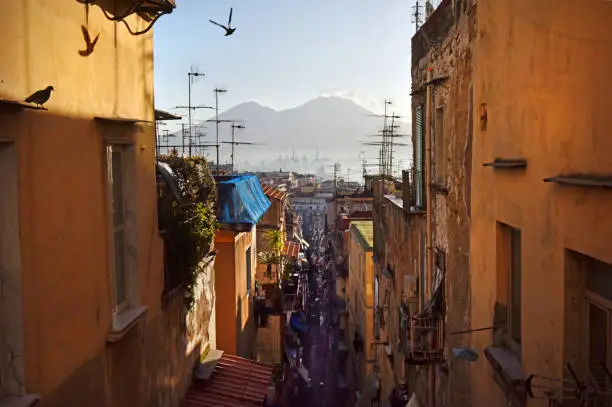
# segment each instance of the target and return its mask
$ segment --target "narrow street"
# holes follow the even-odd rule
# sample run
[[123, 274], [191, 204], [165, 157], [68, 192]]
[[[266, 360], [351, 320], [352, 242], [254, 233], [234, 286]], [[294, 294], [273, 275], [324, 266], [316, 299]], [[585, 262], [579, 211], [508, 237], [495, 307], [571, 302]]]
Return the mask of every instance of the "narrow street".
[[313, 272], [309, 277], [309, 286], [305, 312], [308, 316], [308, 333], [304, 335], [302, 361], [310, 376], [310, 382], [306, 383], [296, 372], [292, 373], [285, 392], [288, 396], [282, 405], [295, 407], [318, 406], [326, 407], [339, 406], [343, 399], [342, 393], [338, 388], [338, 363], [335, 328], [332, 324], [334, 283], [331, 275], [328, 280], [318, 281], [319, 272]]

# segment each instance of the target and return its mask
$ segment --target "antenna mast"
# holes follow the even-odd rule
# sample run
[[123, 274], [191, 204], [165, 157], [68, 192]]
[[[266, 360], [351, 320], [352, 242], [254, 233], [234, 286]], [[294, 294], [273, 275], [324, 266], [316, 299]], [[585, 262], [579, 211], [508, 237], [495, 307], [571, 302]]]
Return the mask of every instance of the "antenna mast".
[[417, 5], [413, 6], [414, 12], [413, 17], [415, 19], [411, 22], [415, 23], [415, 31], [418, 31], [422, 23], [420, 8], [419, 0], [416, 0], [416, 4]]

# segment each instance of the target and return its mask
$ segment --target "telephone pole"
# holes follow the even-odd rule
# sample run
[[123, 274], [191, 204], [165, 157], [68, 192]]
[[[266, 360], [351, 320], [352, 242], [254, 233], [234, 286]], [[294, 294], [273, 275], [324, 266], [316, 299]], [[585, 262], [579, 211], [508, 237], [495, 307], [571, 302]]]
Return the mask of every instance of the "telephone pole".
[[[216, 135], [216, 145], [219, 146], [219, 127], [218, 106], [218, 99], [219, 93], [226, 93], [227, 91], [226, 89], [216, 88], [214, 89], [215, 97], [215, 113]], [[219, 149], [217, 146], [216, 159], [216, 168], [217, 174], [219, 171]]]

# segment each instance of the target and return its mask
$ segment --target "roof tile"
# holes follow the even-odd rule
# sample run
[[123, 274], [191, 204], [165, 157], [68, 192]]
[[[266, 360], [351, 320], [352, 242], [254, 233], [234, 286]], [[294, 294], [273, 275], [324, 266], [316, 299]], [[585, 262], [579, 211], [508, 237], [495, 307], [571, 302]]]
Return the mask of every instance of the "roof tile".
[[181, 407], [263, 407], [272, 374], [272, 366], [224, 353], [218, 362], [210, 380], [195, 380]]

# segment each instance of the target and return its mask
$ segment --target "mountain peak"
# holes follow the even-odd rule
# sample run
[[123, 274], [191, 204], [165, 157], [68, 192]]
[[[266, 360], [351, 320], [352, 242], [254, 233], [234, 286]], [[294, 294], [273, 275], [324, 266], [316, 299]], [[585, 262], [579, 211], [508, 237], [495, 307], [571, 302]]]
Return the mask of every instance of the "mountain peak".
[[351, 99], [340, 96], [334, 96], [332, 95], [328, 96], [322, 95], [308, 101], [296, 107], [284, 111], [291, 111], [305, 109], [310, 110], [312, 109], [317, 110], [340, 109], [347, 112], [349, 114], [372, 114], [369, 110], [356, 103]]

